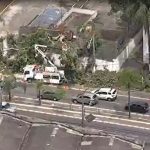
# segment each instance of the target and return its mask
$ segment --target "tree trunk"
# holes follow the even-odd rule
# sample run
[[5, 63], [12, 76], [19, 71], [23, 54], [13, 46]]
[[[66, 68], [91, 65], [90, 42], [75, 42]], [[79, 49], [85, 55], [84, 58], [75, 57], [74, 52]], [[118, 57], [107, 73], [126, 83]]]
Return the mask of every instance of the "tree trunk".
[[143, 27], [143, 63], [148, 64], [150, 63], [150, 47], [148, 46], [150, 46], [149, 42], [150, 44], [149, 30], [149, 24], [148, 19], [147, 17], [145, 25]]
[[8, 94], [8, 100], [11, 101], [11, 91], [9, 91]]
[[41, 105], [41, 93], [40, 88], [38, 92], [39, 98], [39, 105]]

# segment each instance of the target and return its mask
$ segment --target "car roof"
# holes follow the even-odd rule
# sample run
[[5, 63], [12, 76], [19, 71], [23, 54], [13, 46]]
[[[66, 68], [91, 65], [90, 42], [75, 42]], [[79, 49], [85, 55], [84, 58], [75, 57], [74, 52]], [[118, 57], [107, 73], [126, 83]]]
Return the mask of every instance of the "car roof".
[[112, 88], [100, 88], [99, 91], [102, 92], [111, 92]]
[[147, 102], [141, 101], [137, 101], [135, 102], [130, 102], [130, 104], [142, 105], [149, 104]]
[[[96, 94], [90, 93], [84, 93], [83, 96], [87, 96], [92, 97]], [[81, 93], [81, 95], [82, 95], [82, 94]]]
[[5, 106], [10, 103], [5, 102], [2, 102], [2, 106]]
[[44, 92], [52, 93], [56, 93], [54, 91], [48, 90], [44, 90], [41, 92], [46, 93]]

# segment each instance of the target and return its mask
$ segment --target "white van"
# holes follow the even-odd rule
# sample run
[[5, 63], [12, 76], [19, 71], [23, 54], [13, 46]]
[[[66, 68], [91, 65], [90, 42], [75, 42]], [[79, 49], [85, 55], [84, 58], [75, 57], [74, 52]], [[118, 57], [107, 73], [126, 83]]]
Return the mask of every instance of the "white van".
[[57, 73], [44, 73], [43, 76], [43, 81], [44, 83], [53, 84], [62, 84], [64, 79], [62, 75], [61, 77], [61, 74]]

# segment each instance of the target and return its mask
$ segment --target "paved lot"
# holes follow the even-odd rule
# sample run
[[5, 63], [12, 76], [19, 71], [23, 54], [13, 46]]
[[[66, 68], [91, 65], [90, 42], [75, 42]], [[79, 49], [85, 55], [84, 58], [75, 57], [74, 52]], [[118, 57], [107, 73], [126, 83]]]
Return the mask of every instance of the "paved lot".
[[107, 137], [84, 136], [75, 131], [68, 128], [65, 128], [59, 125], [49, 125], [37, 124], [33, 124], [31, 128], [29, 128], [29, 125], [19, 120], [14, 119], [10, 117], [1, 115], [0, 118], [0, 134], [0, 149], [3, 150], [17, 150], [22, 142], [24, 140], [22, 140], [28, 129], [30, 129], [24, 141], [22, 146], [22, 150], [41, 150], [45, 149], [46, 150], [50, 149], [57, 150], [79, 150], [77, 149], [84, 150], [100, 150], [98, 149], [105, 150], [135, 150], [139, 149], [139, 147], [123, 140], [115, 139], [115, 138], [111, 136]]
[[28, 129], [29, 126], [25, 123], [21, 121], [9, 118], [10, 117], [4, 116], [3, 117], [0, 115], [2, 118], [0, 122], [0, 150], [17, 150], [22, 141], [22, 138], [24, 134], [25, 134]]
[[28, 24], [38, 15], [46, 8], [49, 6], [53, 7], [57, 6], [57, 3], [51, 0], [46, 0], [40, 1], [42, 0], [36, 0], [36, 2], [32, 0], [16, 0], [3, 15], [2, 17], [4, 18], [5, 23], [5, 27], [0, 26], [0, 30], [1, 30], [0, 34], [3, 34], [2, 30], [6, 31], [7, 30], [8, 32], [17, 33], [20, 27], [20, 26], [24, 26]]

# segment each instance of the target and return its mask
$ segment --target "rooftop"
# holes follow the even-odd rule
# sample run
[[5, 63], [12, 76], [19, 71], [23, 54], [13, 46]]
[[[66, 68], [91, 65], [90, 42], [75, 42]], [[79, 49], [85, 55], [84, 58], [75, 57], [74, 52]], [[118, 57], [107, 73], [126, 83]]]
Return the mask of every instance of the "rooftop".
[[40, 15], [37, 15], [29, 25], [29, 26], [34, 27], [44, 27], [48, 28], [50, 25], [54, 25], [61, 19], [65, 12], [65, 10], [61, 8], [57, 8], [50, 7], [46, 8]]

